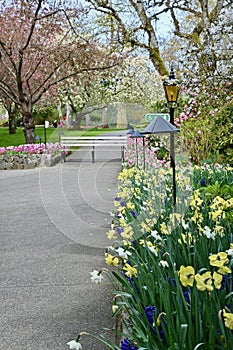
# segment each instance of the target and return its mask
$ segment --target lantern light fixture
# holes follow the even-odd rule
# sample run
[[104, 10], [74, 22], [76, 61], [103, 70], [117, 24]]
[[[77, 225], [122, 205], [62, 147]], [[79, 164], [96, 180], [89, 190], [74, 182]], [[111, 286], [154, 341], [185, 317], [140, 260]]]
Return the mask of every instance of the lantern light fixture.
[[164, 80], [163, 85], [166, 97], [168, 103], [177, 103], [179, 92], [178, 80], [176, 79], [173, 67], [172, 66], [168, 79]]

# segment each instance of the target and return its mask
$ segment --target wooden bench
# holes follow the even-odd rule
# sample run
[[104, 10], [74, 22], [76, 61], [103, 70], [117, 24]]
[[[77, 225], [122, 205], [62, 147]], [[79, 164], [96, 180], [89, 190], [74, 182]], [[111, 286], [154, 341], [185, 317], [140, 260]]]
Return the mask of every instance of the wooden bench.
[[95, 161], [95, 148], [98, 147], [117, 147], [115, 146], [121, 147], [121, 152], [122, 160], [124, 160], [124, 151], [125, 147], [127, 144], [127, 136], [125, 135], [121, 135], [117, 136], [95, 136], [97, 137], [89, 136], [61, 136], [60, 141], [61, 145], [69, 149], [74, 147], [92, 147], [92, 163], [96, 162]]

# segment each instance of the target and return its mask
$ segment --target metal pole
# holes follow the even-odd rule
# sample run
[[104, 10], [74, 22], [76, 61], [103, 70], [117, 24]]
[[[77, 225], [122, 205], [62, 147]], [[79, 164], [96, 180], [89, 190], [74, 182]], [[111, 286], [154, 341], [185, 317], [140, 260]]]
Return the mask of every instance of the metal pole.
[[46, 136], [46, 128], [44, 123], [44, 138], [45, 148], [46, 146], [46, 141], [47, 143]]
[[95, 161], [95, 147], [93, 144], [92, 153], [92, 163], [96, 162]]
[[124, 158], [124, 146], [125, 145], [121, 146], [121, 151], [122, 161], [123, 163], [125, 159]]
[[[170, 160], [172, 169], [173, 179], [173, 200], [174, 208], [176, 205], [176, 181], [175, 164], [175, 159], [174, 142], [174, 133], [171, 133], [170, 136]], [[174, 108], [172, 107], [170, 107], [170, 122], [173, 126], [174, 124]]]
[[145, 136], [143, 136], [143, 168], [145, 171]]

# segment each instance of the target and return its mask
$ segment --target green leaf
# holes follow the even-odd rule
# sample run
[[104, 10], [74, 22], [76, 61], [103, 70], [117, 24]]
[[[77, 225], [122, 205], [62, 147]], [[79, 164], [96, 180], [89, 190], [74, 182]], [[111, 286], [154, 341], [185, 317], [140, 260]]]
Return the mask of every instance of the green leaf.
[[188, 328], [188, 324], [181, 324], [180, 334], [179, 349], [184, 349], [185, 338], [186, 338]]

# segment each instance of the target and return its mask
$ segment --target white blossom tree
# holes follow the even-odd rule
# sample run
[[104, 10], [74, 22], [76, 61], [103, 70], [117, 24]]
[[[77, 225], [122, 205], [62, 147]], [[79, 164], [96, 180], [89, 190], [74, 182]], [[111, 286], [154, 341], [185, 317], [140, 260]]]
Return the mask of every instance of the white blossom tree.
[[75, 117], [76, 128], [79, 128], [82, 120], [85, 116], [91, 113], [95, 110], [102, 110], [104, 112], [109, 105], [117, 104], [137, 104], [145, 107], [149, 109], [163, 95], [161, 78], [154, 68], [150, 61], [146, 56], [131, 56], [124, 59], [117, 67], [104, 72], [91, 74], [86, 74], [73, 81], [68, 81], [59, 92], [58, 97], [63, 105], [68, 102]]
[[[102, 25], [103, 31], [108, 30], [111, 35], [111, 40], [117, 41], [123, 45], [129, 45], [133, 48], [147, 53], [156, 70], [163, 76], [168, 74], [166, 67], [174, 60], [179, 61], [179, 69], [185, 71], [186, 77], [189, 71], [194, 73], [191, 78], [206, 79], [229, 74], [232, 70], [231, 60], [232, 56], [232, 19], [233, 17], [231, 0], [195, 0], [191, 1], [181, 0], [121, 0], [117, 1], [111, 0], [85, 0], [92, 12], [96, 10], [98, 26]], [[165, 40], [161, 36], [161, 29], [166, 32]]]

